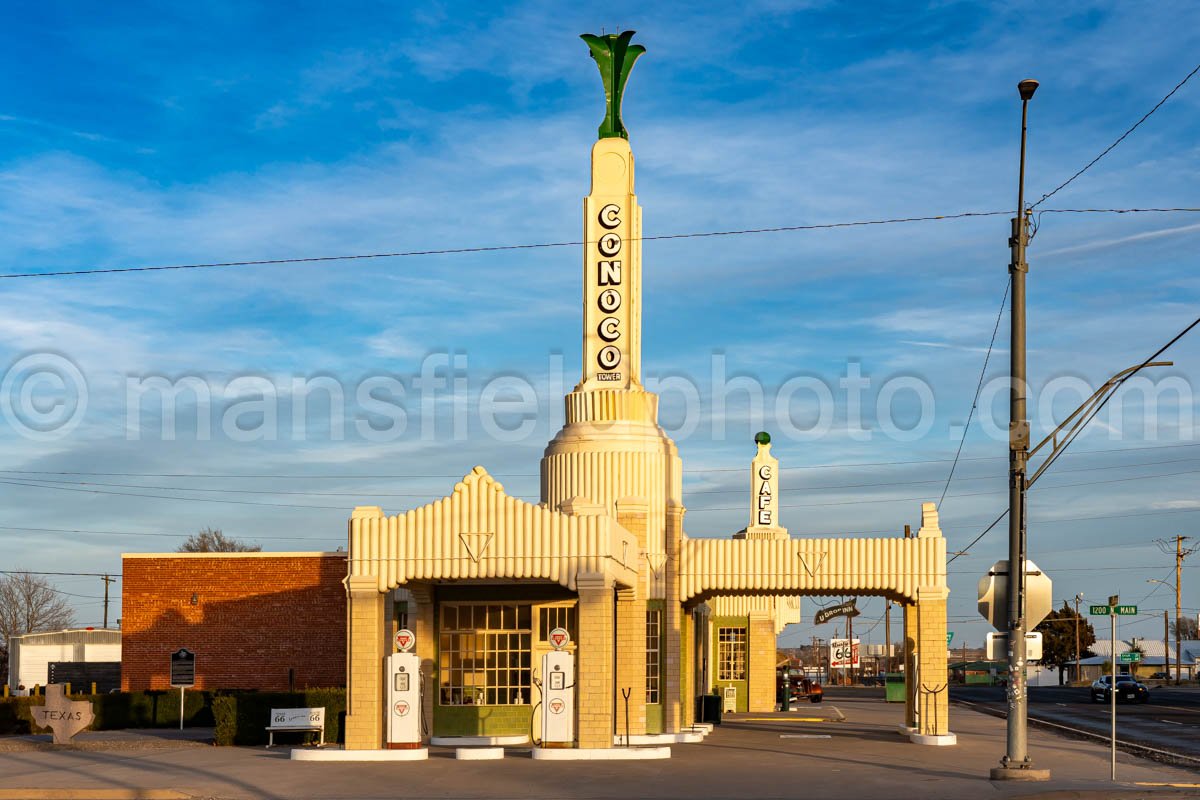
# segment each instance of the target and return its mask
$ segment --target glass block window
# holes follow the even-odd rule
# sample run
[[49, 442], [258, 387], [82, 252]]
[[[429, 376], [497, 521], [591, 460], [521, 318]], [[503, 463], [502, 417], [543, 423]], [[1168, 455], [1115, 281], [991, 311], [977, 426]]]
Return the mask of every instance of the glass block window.
[[662, 702], [661, 695], [661, 654], [663, 609], [651, 609], [647, 611], [646, 622], [646, 702], [650, 704], [657, 704]]
[[513, 603], [443, 603], [441, 607], [439, 670], [440, 704], [447, 705], [529, 705], [531, 695], [531, 606]]
[[718, 670], [717, 679], [723, 681], [746, 680], [747, 650], [747, 630], [743, 627], [719, 627], [718, 632], [718, 649], [717, 654]]

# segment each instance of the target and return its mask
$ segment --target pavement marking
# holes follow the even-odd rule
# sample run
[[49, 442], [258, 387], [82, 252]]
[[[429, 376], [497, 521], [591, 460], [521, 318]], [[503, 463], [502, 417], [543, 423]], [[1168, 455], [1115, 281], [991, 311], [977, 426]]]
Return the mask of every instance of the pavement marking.
[[1157, 720], [1163, 723], [1179, 725], [1182, 726], [1184, 723], [1176, 721], [1161, 719]]
[[54, 788], [0, 789], [0, 800], [182, 800], [186, 800], [193, 796], [175, 790], [165, 789], [101, 788], [65, 788]]
[[729, 720], [735, 722], [741, 721], [746, 722], [779, 722], [783, 723], [804, 722], [829, 722], [840, 721], [832, 718], [818, 717], [795, 717], [793, 718], [744, 718], [740, 720]]
[[805, 734], [781, 734], [778, 738], [785, 739], [832, 739], [831, 735]]
[[1157, 782], [1135, 782], [1135, 785], [1161, 787], [1186, 788], [1200, 788], [1200, 783], [1179, 783]]

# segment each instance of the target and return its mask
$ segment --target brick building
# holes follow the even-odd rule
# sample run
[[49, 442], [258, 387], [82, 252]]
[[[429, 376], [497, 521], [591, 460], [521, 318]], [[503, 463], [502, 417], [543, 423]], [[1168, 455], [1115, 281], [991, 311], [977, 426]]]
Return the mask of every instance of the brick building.
[[345, 686], [346, 639], [345, 553], [252, 553], [154, 553], [124, 554], [122, 571], [122, 688], [126, 691], [169, 688], [169, 654], [183, 647], [197, 654], [196, 689], [287, 690], [290, 679], [296, 688]]

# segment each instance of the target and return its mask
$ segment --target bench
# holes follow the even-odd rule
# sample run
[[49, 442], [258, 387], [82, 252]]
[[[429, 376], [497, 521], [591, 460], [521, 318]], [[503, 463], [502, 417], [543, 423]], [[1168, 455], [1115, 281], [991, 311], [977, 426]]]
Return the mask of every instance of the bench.
[[273, 737], [275, 732], [315, 732], [319, 734], [319, 746], [324, 746], [325, 714], [325, 707], [317, 708], [294, 708], [272, 709], [270, 713], [270, 725], [265, 728], [269, 735], [269, 741], [267, 748], [273, 746]]

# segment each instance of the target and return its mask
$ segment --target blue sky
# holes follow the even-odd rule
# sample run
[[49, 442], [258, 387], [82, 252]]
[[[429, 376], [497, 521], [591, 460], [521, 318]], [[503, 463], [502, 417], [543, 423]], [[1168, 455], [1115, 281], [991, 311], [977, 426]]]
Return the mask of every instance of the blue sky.
[[[1021, 77], [1043, 82], [1031, 106], [1028, 196], [1034, 201], [1088, 162], [1151, 107], [1200, 61], [1200, 11], [1190, 4], [860, 4], [753, 2], [711, 10], [688, 4], [609, 3], [566, 10], [555, 4], [209, 4], [39, 5], [9, 9], [0, 58], [0, 272], [26, 272], [576, 241], [603, 93], [580, 33], [633, 29], [648, 51], [635, 68], [625, 100], [647, 236], [1013, 209]], [[118, 572], [120, 552], [168, 550], [206, 524], [273, 549], [335, 549], [350, 507], [376, 501], [393, 513], [445, 492], [477, 462], [499, 476], [512, 493], [537, 499], [536, 463], [561, 418], [559, 396], [578, 379], [580, 249], [565, 247], [416, 258], [9, 281], [0, 284], [0, 369], [32, 354], [67, 358], [87, 380], [87, 409], [70, 435], [35, 442], [3, 423], [4, 475], [19, 483], [56, 480], [57, 489], [0, 483], [2, 568]], [[681, 434], [684, 395], [663, 391], [663, 418], [682, 448], [690, 536], [725, 536], [744, 525], [744, 474], [759, 427], [774, 431], [785, 472], [783, 521], [794, 535], [893, 531], [918, 520], [921, 499], [938, 499], [968, 411], [1007, 277], [1008, 215], [954, 221], [645, 243], [645, 377], [688, 379], [701, 399], [695, 430]], [[1055, 578], [1055, 598], [1117, 594], [1148, 609], [1164, 609], [1170, 592], [1145, 581], [1172, 576], [1153, 539], [1196, 532], [1200, 452], [1192, 393], [1163, 391], [1148, 429], [1139, 397], [1121, 398], [1031, 496], [1030, 554]], [[1196, 258], [1200, 218], [1192, 214], [1046, 215], [1030, 249], [1029, 360], [1033, 385], [1095, 384], [1147, 355], [1194, 318], [1200, 295]], [[1191, 82], [1099, 164], [1045, 204], [1050, 208], [1199, 206], [1200, 85]], [[327, 376], [346, 386], [389, 374], [400, 379], [408, 398], [405, 435], [382, 443], [356, 435], [354, 407], [343, 440], [331, 435], [322, 401], [314, 402], [302, 437], [293, 423], [292, 379]], [[1004, 505], [1004, 448], [976, 420], [941, 515], [951, 549], [967, 544]], [[198, 442], [189, 407], [175, 441], [163, 441], [153, 412], [127, 421], [126, 382], [151, 377], [198, 376], [225, 394], [213, 401], [214, 437]], [[497, 376], [517, 376], [536, 388], [537, 426], [518, 442], [498, 442], [478, 424], [478, 391]], [[900, 377], [922, 380], [936, 400], [928, 431], [912, 442], [886, 435], [873, 415], [879, 387]], [[833, 387], [835, 422], [822, 437], [785, 437], [773, 398], [794, 377], [815, 378]], [[1000, 528], [950, 567], [954, 640], [978, 645], [987, 626], [975, 618], [975, 580], [1005, 549]], [[220, 433], [220, 417], [253, 375], [278, 385], [276, 440], [241, 442]], [[429, 353], [458, 354], [467, 391], [418, 405], [412, 379]], [[731, 375], [751, 376], [769, 398], [760, 417], [741, 391], [713, 407], [713, 354]], [[851, 369], [869, 379], [866, 437], [846, 431], [847, 400], [837, 386]], [[98, 579], [62, 578], [84, 624], [100, 622]], [[1181, 342], [1162, 376], [1192, 387], [1200, 342]], [[1065, 390], [1032, 414], [1038, 432], [1073, 408], [1079, 396]], [[915, 419], [912, 392], [894, 399], [901, 427]], [[1003, 325], [987, 378], [1008, 368]], [[831, 633], [805, 625], [785, 633], [784, 645]], [[1133, 623], [1135, 635], [1161, 636], [1161, 616]], [[1196, 560], [1185, 571], [1185, 605], [1195, 609]], [[1003, 396], [979, 414], [1004, 426]], [[792, 424], [803, 428], [815, 410], [798, 399]], [[454, 436], [454, 408], [466, 409], [467, 427]], [[34, 399], [54, 403], [54, 386], [40, 387]], [[126, 475], [34, 475], [33, 470]]]

